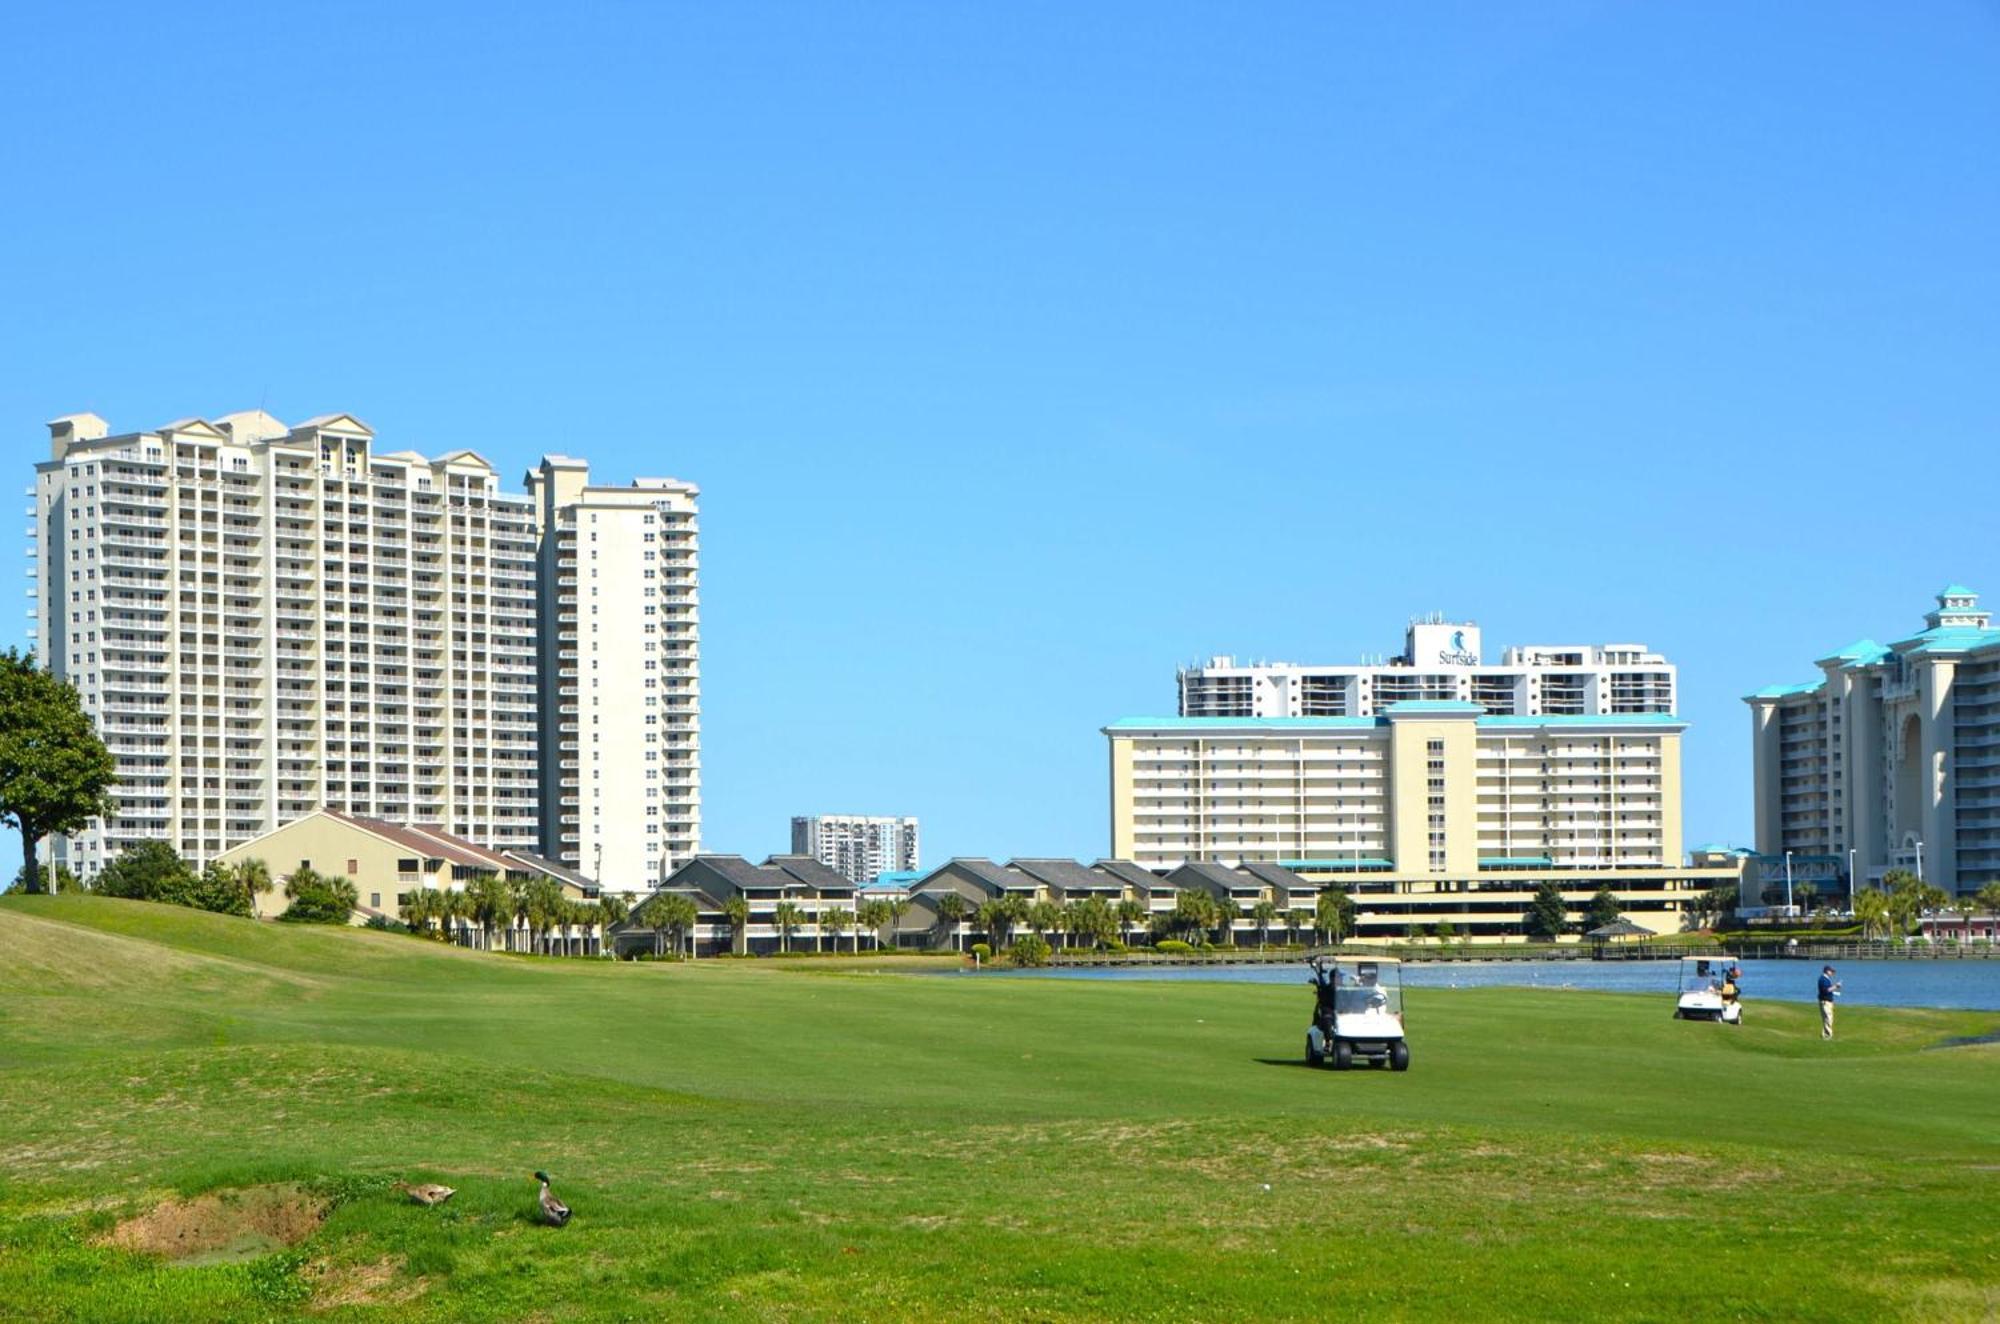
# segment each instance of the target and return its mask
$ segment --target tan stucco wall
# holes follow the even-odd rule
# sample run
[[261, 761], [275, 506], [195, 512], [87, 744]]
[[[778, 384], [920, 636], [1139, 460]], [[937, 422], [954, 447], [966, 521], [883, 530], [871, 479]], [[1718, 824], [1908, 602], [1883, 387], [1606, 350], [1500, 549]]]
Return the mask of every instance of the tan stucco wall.
[[1135, 836], [1133, 780], [1133, 740], [1128, 737], [1112, 737], [1110, 741], [1110, 808], [1111, 842], [1109, 859], [1132, 859]]
[[[267, 917], [282, 914], [290, 905], [284, 893], [284, 881], [305, 861], [321, 875], [344, 877], [356, 887], [361, 906], [401, 919], [396, 895], [419, 884], [399, 880], [398, 861], [414, 857], [415, 852], [328, 816], [314, 813], [225, 852], [219, 859], [231, 865], [251, 859], [262, 859], [274, 879], [274, 890], [257, 898], [257, 914]], [[439, 886], [438, 874], [425, 874], [427, 885]], [[448, 867], [437, 871], [448, 880]], [[347, 868], [349, 860], [356, 862], [354, 871]], [[429, 861], [420, 860], [420, 869]]]

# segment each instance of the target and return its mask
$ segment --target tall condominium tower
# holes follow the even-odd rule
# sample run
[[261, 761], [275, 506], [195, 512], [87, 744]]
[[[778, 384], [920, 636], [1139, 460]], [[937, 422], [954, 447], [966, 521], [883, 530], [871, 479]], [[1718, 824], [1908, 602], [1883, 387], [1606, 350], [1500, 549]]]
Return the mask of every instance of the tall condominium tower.
[[117, 761], [116, 816], [52, 845], [55, 858], [87, 876], [140, 840], [163, 839], [197, 864], [322, 806], [391, 822], [428, 824], [495, 848], [534, 849], [574, 867], [634, 870], [633, 888], [695, 849], [699, 822], [693, 487], [668, 481], [592, 489], [580, 462], [550, 459], [530, 479], [528, 494], [505, 494], [489, 461], [469, 450], [434, 458], [377, 448], [372, 430], [348, 414], [316, 418], [293, 428], [255, 410], [114, 436], [102, 419], [84, 413], [55, 421], [51, 459], [37, 465], [33, 527], [37, 651], [77, 688]]
[[1188, 717], [1371, 717], [1399, 701], [1473, 702], [1493, 716], [1591, 716], [1675, 712], [1675, 667], [1640, 644], [1510, 646], [1496, 665], [1483, 662], [1478, 625], [1431, 616], [1410, 623], [1401, 655], [1378, 662], [1343, 666], [1311, 666], [1280, 662], [1238, 665], [1233, 658], [1220, 657], [1178, 673], [1180, 715]]
[[792, 854], [809, 855], [857, 883], [867, 882], [886, 871], [907, 871], [919, 869], [919, 821], [913, 817], [875, 817], [834, 815], [794, 816], [791, 827]]
[[1949, 892], [1971, 892], [2000, 875], [2000, 633], [1972, 590], [1956, 584], [1940, 589], [1920, 631], [1885, 645], [1865, 637], [1814, 662], [1820, 677], [1807, 683], [1772, 686], [1745, 697], [1752, 710], [1757, 851], [1776, 862], [1785, 859], [1864, 887], [1893, 869], [1912, 871]]
[[701, 822], [697, 487], [671, 479], [641, 479], [626, 487], [592, 486], [584, 460], [549, 455], [526, 478], [541, 539], [543, 851], [592, 875], [608, 890], [648, 890], [698, 851]]

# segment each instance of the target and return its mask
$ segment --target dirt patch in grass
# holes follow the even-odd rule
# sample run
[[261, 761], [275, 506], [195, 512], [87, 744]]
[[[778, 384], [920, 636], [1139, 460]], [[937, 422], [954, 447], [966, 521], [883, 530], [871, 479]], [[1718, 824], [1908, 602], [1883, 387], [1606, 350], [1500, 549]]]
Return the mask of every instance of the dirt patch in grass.
[[134, 1252], [159, 1255], [182, 1264], [215, 1263], [250, 1259], [300, 1243], [320, 1227], [330, 1206], [327, 1200], [289, 1183], [213, 1192], [187, 1199], [169, 1198], [148, 1211], [118, 1223], [100, 1243]]
[[302, 1276], [312, 1287], [311, 1309], [316, 1312], [355, 1306], [373, 1306], [403, 1304], [423, 1294], [429, 1284], [427, 1278], [404, 1279], [400, 1276], [406, 1262], [400, 1257], [384, 1257], [373, 1261], [344, 1264], [315, 1263], [302, 1271]]

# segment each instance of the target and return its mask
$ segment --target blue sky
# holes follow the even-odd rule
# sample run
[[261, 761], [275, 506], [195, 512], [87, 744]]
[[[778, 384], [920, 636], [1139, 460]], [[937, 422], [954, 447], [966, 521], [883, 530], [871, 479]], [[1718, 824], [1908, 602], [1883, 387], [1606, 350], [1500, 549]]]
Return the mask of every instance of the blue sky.
[[1487, 642], [1644, 640], [1682, 666], [1689, 838], [1748, 837], [1748, 690], [1812, 676], [1811, 660], [1860, 636], [1905, 634], [1949, 579], [2000, 594], [1993, 493], [2000, 470], [2000, 11], [1985, 5], [808, 5], [41, 7], [9, 14], [0, 50], [0, 404], [20, 492], [54, 415], [92, 408], [123, 431], [260, 404], [286, 419], [351, 410], [396, 448], [479, 448], [513, 477], [546, 450], [590, 456], [601, 479], [668, 473], [703, 487], [706, 846], [754, 855], [785, 847], [788, 816], [810, 810], [920, 814], [928, 854], [1102, 854], [1107, 844], [1104, 722], [1172, 710], [1174, 666], [1211, 651], [1319, 662], [1396, 649], [1406, 617], [1434, 609], [1478, 618]]

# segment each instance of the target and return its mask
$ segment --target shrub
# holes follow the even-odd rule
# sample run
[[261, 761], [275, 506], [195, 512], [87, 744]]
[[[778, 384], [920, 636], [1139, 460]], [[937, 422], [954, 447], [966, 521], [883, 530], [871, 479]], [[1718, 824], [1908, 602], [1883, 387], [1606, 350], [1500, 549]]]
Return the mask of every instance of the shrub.
[[1030, 933], [1016, 938], [1009, 949], [1009, 958], [1016, 967], [1044, 966], [1048, 964], [1052, 950], [1050, 944], [1039, 935]]
[[372, 930], [405, 933], [413, 932], [408, 925], [384, 915], [371, 915], [366, 922], [365, 927]]
[[987, 942], [977, 942], [972, 945], [971, 952], [982, 964], [991, 960], [992, 954], [992, 947]]
[[1179, 954], [1191, 954], [1195, 949], [1191, 944], [1184, 940], [1168, 938], [1160, 940], [1154, 944], [1155, 950], [1162, 953]]
[[303, 923], [345, 924], [358, 903], [358, 893], [353, 884], [341, 877], [322, 877], [309, 868], [302, 867], [287, 881], [286, 894], [291, 900], [291, 905], [279, 918], [284, 922]]

